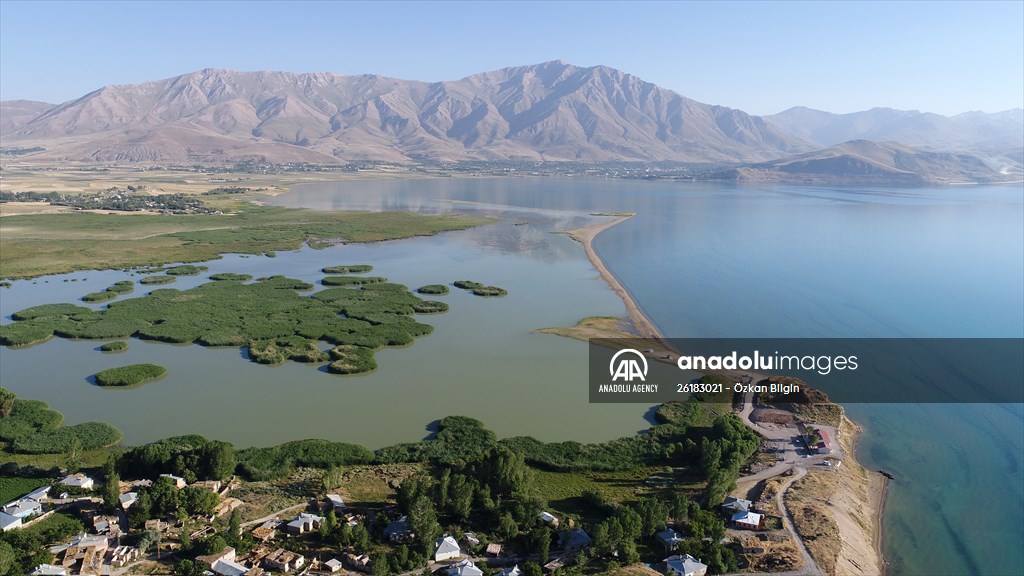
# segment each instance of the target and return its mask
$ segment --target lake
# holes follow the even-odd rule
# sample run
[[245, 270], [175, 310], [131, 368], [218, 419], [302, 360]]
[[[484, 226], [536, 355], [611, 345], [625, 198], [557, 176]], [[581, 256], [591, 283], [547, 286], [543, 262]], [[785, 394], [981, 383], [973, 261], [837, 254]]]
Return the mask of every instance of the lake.
[[[742, 185], [547, 178], [436, 179], [309, 184], [268, 200], [274, 204], [324, 209], [463, 211], [499, 217], [500, 223], [435, 237], [278, 254], [277, 258], [230, 256], [212, 263], [203, 277], [181, 278], [171, 287], [188, 288], [214, 272], [287, 275], [315, 282], [323, 265], [370, 262], [379, 274], [412, 287], [469, 278], [509, 289], [507, 298], [485, 300], [458, 290], [440, 299], [452, 305], [448, 314], [422, 317], [437, 330], [409, 347], [379, 352], [380, 370], [362, 377], [337, 377], [294, 363], [272, 368], [248, 363], [237, 350], [132, 342], [129, 351], [116, 355], [100, 354], [97, 343], [56, 340], [23, 350], [0, 349], [0, 382], [21, 395], [45, 400], [66, 414], [69, 423], [95, 419], [115, 423], [133, 444], [189, 431], [252, 446], [315, 436], [376, 446], [423, 437], [428, 423], [450, 413], [478, 417], [501, 436], [527, 434], [549, 440], [605, 440], [644, 429], [650, 406], [587, 404], [585, 344], [531, 331], [544, 326], [569, 325], [588, 315], [624, 315], [624, 307], [598, 278], [578, 245], [555, 232], [597, 221], [592, 212], [634, 210], [638, 216], [598, 236], [596, 250], [661, 330], [669, 337], [1020, 337], [1024, 334], [1024, 213], [1021, 186], [905, 188]], [[866, 428], [858, 455], [867, 468], [885, 468], [897, 475], [888, 495], [884, 548], [896, 574], [1024, 574], [1024, 412], [1020, 404], [848, 405], [849, 414]], [[73, 300], [127, 276], [119, 272], [91, 272], [22, 281], [0, 292], [2, 317], [29, 305]], [[134, 390], [102, 390], [84, 380], [100, 368], [143, 361], [169, 366], [169, 377]]]

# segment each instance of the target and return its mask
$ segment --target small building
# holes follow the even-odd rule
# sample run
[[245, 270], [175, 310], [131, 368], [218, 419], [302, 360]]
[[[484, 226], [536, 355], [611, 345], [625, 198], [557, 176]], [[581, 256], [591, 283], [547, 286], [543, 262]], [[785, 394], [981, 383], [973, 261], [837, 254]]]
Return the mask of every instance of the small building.
[[2, 512], [15, 517], [23, 519], [42, 514], [42, 505], [38, 501], [26, 498], [23, 498], [7, 504], [2, 507]]
[[340, 572], [343, 568], [343, 562], [337, 558], [333, 558], [324, 563], [324, 564], [331, 573], [335, 573]]
[[749, 500], [741, 499], [733, 497], [727, 497], [724, 501], [721, 506], [724, 510], [732, 512], [744, 512], [752, 510], [753, 503]]
[[109, 564], [114, 567], [118, 568], [123, 567], [137, 560], [141, 557], [141, 552], [138, 548], [126, 546], [117, 546], [110, 554]]
[[461, 550], [455, 538], [448, 535], [446, 535], [436, 541], [433, 557], [435, 562], [459, 558], [461, 555]]
[[138, 501], [138, 492], [128, 492], [120, 495], [119, 498], [120, 505], [123, 510], [127, 510]]
[[105, 556], [110, 544], [108, 537], [99, 535], [90, 535], [82, 533], [73, 538], [64, 552], [62, 565], [66, 567], [79, 565], [78, 572], [83, 574], [90, 573], [98, 573], [104, 562]]
[[60, 480], [59, 483], [65, 486], [74, 487], [85, 490], [92, 490], [96, 482], [91, 478], [82, 473], [77, 473], [79, 474], [70, 475]]
[[522, 576], [522, 571], [519, 569], [517, 564], [510, 568], [506, 568], [499, 572], [497, 576]]
[[538, 518], [542, 521], [554, 527], [558, 526], [559, 522], [558, 518], [546, 511], [539, 512]]
[[369, 568], [371, 561], [367, 554], [357, 555], [351, 552], [345, 552], [343, 555], [343, 559], [351, 565], [355, 569], [364, 572], [369, 572]]
[[193, 483], [192, 486], [195, 486], [207, 489], [213, 491], [211, 492], [219, 493], [221, 489], [222, 485], [221, 481], [217, 480], [206, 480], [204, 481], [198, 481]]
[[581, 550], [591, 545], [593, 541], [588, 534], [582, 529], [575, 529], [560, 533], [559, 542], [560, 547], [567, 551], [574, 551]]
[[458, 562], [450, 566], [446, 571], [449, 576], [483, 576], [483, 571], [474, 564], [472, 560], [466, 559]]
[[493, 556], [500, 556], [502, 552], [502, 545], [498, 543], [490, 543], [486, 548], [486, 553]]
[[318, 530], [324, 518], [317, 515], [306, 513], [301, 513], [294, 519], [285, 525], [285, 531], [290, 534], [296, 535], [316, 530]]
[[262, 559], [264, 563], [270, 570], [278, 570], [285, 573], [300, 569], [305, 563], [305, 558], [299, 554], [280, 548], [279, 548]]
[[673, 550], [686, 540], [672, 529], [666, 528], [665, 530], [657, 532], [655, 535], [657, 540], [663, 544], [668, 552], [669, 551]]
[[92, 523], [94, 532], [101, 535], [118, 536], [122, 534], [119, 516], [97, 515], [92, 517]]
[[665, 559], [666, 569], [667, 576], [704, 576], [707, 572], [708, 566], [704, 564], [689, 554], [683, 555], [675, 555]]
[[749, 512], [738, 512], [731, 517], [731, 522], [735, 527], [740, 528], [754, 530], [759, 530], [763, 529], [764, 517], [762, 514], [755, 513], [747, 511]]
[[213, 573], [222, 576], [257, 576], [264, 572], [256, 568], [251, 568], [237, 562], [235, 549], [231, 547], [227, 547], [215, 554], [197, 557], [196, 561], [208, 566]]
[[471, 547], [480, 546], [480, 541], [473, 532], [465, 532], [464, 535], [465, 542]]
[[182, 477], [171, 474], [160, 474], [160, 477], [165, 478], [171, 479], [173, 483], [176, 488], [181, 489], [187, 486], [186, 480]]
[[411, 540], [415, 536], [410, 528], [407, 516], [401, 516], [398, 520], [392, 521], [387, 524], [384, 530], [384, 535], [391, 543], [399, 543]]
[[63, 567], [50, 564], [41, 564], [28, 573], [29, 576], [68, 576], [68, 571]]
[[26, 499], [34, 500], [38, 502], [43, 502], [49, 498], [49, 492], [52, 486], [46, 485], [38, 488], [34, 490], [25, 496], [23, 497]]
[[23, 519], [6, 513], [7, 512], [0, 512], [0, 532], [3, 532], [19, 528], [23, 525]]
[[254, 538], [262, 542], [266, 542], [275, 538], [277, 534], [277, 528], [282, 523], [270, 520], [250, 532]]
[[827, 430], [802, 423], [798, 423], [798, 428], [809, 452], [821, 454], [832, 454], [832, 441]]
[[346, 505], [341, 496], [337, 494], [327, 494], [326, 498], [331, 506], [335, 512], [344, 512]]

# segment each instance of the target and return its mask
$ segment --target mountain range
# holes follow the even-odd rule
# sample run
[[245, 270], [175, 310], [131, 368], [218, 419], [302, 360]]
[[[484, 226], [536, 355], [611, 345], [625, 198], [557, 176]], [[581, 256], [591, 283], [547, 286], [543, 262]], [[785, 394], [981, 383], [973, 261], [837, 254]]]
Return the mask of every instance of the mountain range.
[[810, 145], [761, 119], [738, 110], [703, 104], [616, 70], [601, 66], [582, 68], [557, 61], [472, 75], [457, 81], [429, 83], [371, 75], [341, 76], [323, 73], [243, 72], [209, 69], [164, 80], [133, 85], [109, 86], [31, 116], [35, 103], [3, 103], [4, 144], [25, 142], [48, 148], [40, 157], [66, 160], [176, 163], [214, 161], [256, 154], [283, 161], [336, 162], [367, 160], [391, 162], [483, 160], [626, 161], [734, 162], [767, 160], [812, 149]]
[[800, 107], [762, 118], [739, 110], [701, 103], [606, 66], [580, 67], [556, 61], [471, 75], [460, 80], [429, 83], [370, 75], [346, 76], [323, 73], [251, 72], [207, 69], [159, 81], [108, 86], [59, 105], [20, 100], [0, 102], [0, 142], [5, 149], [16, 149], [27, 161], [174, 164], [215, 164], [255, 158], [275, 163], [299, 162], [338, 164], [362, 161], [397, 163], [524, 160], [593, 162], [660, 161], [738, 165], [749, 169], [722, 173], [744, 178], [799, 179], [796, 168], [822, 170], [829, 167], [846, 180], [858, 174], [870, 182], [887, 175], [903, 182], [907, 172], [928, 175], [942, 181], [968, 176], [975, 180], [1000, 180], [1017, 173], [1024, 158], [1024, 111], [1018, 109], [996, 114], [969, 113], [951, 117], [881, 108], [850, 114], [836, 114]]

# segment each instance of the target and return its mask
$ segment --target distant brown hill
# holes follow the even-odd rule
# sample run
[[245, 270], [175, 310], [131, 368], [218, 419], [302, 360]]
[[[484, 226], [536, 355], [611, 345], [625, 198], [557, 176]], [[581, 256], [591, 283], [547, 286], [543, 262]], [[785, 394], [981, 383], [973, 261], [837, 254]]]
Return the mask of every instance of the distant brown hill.
[[856, 140], [825, 149], [767, 162], [748, 165], [724, 171], [717, 175], [723, 178], [747, 181], [775, 181], [815, 183], [904, 184], [912, 185], [975, 182], [995, 182], [1021, 179], [1021, 165], [1008, 158], [991, 159], [968, 153], [924, 150], [890, 142], [878, 143], [865, 140]]
[[387, 162], [489, 160], [751, 162], [769, 160], [810, 150], [812, 146], [755, 116], [733, 109], [699, 103], [625, 73], [602, 66], [583, 68], [556, 61], [472, 75], [461, 80], [431, 83], [395, 79], [374, 75], [344, 76], [322, 73], [248, 72], [208, 69], [160, 81], [106, 87], [57, 106], [32, 103], [3, 102], [0, 132], [5, 146], [46, 147], [28, 159], [170, 163], [219, 162], [259, 156], [274, 162], [303, 161], [322, 163], [370, 160]]

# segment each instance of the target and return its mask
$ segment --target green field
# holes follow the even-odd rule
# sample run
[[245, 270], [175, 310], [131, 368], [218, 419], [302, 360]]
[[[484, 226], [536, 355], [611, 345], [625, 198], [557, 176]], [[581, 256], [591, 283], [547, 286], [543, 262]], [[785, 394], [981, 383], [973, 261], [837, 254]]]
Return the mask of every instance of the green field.
[[12, 477], [0, 477], [0, 504], [6, 503], [26, 494], [39, 487], [46, 485], [46, 481], [34, 478]]
[[195, 262], [213, 259], [224, 253], [260, 254], [281, 250], [295, 250], [307, 242], [316, 247], [339, 242], [370, 242], [434, 234], [445, 231], [464, 229], [490, 222], [486, 219], [452, 215], [422, 215], [405, 212], [327, 212], [233, 203], [224, 205], [225, 214], [159, 215], [114, 215], [87, 213], [65, 213], [5, 216], [0, 221], [0, 278], [20, 278], [90, 269], [114, 269], [165, 264], [172, 262]]

